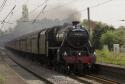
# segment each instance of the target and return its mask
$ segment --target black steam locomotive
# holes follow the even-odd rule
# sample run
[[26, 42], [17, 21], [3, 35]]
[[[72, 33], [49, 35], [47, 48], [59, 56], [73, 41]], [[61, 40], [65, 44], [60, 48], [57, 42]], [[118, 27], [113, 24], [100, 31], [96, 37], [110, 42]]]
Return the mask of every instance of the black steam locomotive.
[[73, 24], [65, 24], [62, 26], [57, 26], [50, 28], [46, 28], [39, 31], [28, 34], [14, 40], [7, 43], [7, 47], [12, 50], [16, 50], [16, 51], [25, 53], [26, 54], [30, 54], [31, 58], [36, 60], [43, 64], [53, 67], [57, 70], [60, 70], [64, 72], [70, 71], [75, 72], [82, 72], [86, 70], [92, 70], [95, 63], [96, 56], [95, 58], [94, 52], [89, 42], [89, 35], [86, 29], [80, 25], [78, 21], [75, 21], [71, 23]]

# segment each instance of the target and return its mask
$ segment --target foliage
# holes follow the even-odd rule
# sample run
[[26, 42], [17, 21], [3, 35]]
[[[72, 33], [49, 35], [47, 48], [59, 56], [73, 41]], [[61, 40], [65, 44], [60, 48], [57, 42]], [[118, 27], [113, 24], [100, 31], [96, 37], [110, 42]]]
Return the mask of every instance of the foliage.
[[13, 31], [12, 27], [11, 29], [10, 27], [9, 29], [4, 31], [0, 29], [0, 37], [2, 37], [2, 36], [7, 34]]
[[125, 41], [125, 27], [119, 27], [118, 30], [117, 28], [115, 32], [116, 34], [119, 38], [119, 43], [120, 45], [124, 45]]
[[[94, 48], [97, 49], [102, 49], [102, 45], [103, 46], [100, 41], [100, 39], [102, 35], [103, 34], [108, 31], [113, 30], [114, 30], [114, 27], [112, 26], [108, 26], [107, 24], [100, 22], [94, 21], [90, 21], [90, 25], [91, 23], [90, 27], [92, 28], [93, 32], [93, 34], [91, 38], [92, 38], [92, 41], [91, 42]], [[83, 20], [82, 24], [87, 28], [88, 28], [88, 20]]]
[[110, 54], [109, 50], [107, 49], [104, 49], [100, 50], [96, 50], [97, 55], [99, 56], [106, 57], [104, 56], [109, 56]]
[[102, 34], [101, 39], [100, 40], [103, 45], [106, 45], [104, 44], [108, 45], [109, 49], [111, 50], [112, 47], [113, 49], [113, 44], [118, 44], [120, 41], [119, 37], [117, 33], [112, 31], [107, 31], [106, 33]]
[[111, 50], [112, 47], [113, 49], [113, 44], [118, 44], [123, 45], [125, 42], [125, 29], [121, 28], [119, 29], [114, 30], [116, 31], [107, 31], [106, 33], [102, 34], [101, 38], [100, 39], [100, 43], [101, 41], [102, 45], [106, 45], [104, 44], [108, 45], [109, 49]]
[[105, 63], [117, 65], [124, 66], [125, 68], [125, 53], [117, 53], [117, 54], [113, 52], [108, 52], [104, 50], [96, 50], [96, 55], [98, 64], [99, 63]]
[[1, 29], [0, 32], [0, 36], [4, 35], [4, 33]]
[[[112, 48], [114, 43], [116, 43], [120, 44], [120, 46], [125, 44], [125, 27], [123, 26], [121, 26], [117, 29], [116, 29], [112, 26], [110, 26], [106, 24], [101, 22], [93, 21], [91, 19], [90, 23], [90, 27], [91, 27], [93, 31], [92, 30], [93, 34], [91, 37], [92, 38], [91, 41], [92, 44], [95, 49], [102, 49], [105, 44], [108, 45], [108, 46], [111, 51], [111, 47]], [[88, 27], [88, 20], [83, 20], [83, 22], [81, 24], [85, 26], [87, 29]]]

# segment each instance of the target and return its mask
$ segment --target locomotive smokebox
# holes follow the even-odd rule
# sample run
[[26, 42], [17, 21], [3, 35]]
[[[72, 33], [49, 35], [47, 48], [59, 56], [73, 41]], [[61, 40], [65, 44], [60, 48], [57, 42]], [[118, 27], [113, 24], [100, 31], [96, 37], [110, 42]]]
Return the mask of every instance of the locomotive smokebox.
[[67, 33], [66, 42], [67, 40], [68, 44], [75, 48], [82, 48], [87, 42], [89, 37], [87, 32], [85, 30], [79, 29], [74, 29], [70, 31]]
[[75, 26], [81, 22], [77, 21], [74, 21], [73, 20], [72, 25]]

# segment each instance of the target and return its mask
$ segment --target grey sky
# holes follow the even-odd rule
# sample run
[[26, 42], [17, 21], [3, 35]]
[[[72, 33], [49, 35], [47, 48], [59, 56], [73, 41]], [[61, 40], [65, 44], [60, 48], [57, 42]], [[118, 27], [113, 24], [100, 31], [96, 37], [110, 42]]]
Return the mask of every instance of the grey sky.
[[[119, 20], [124, 19], [125, 19], [125, 0], [113, 0], [109, 2], [96, 7], [90, 8], [91, 12], [91, 18], [92, 20], [101, 21], [103, 22], [114, 26], [117, 27], [122, 25], [125, 26], [125, 22], [122, 22]], [[39, 13], [42, 8], [42, 7], [39, 6], [43, 3], [44, 0], [7, 0], [7, 2], [5, 6], [1, 12], [0, 13], [0, 21], [2, 21], [13, 7], [16, 3], [16, 7], [12, 14], [8, 17], [6, 21], [12, 22], [15, 24], [5, 24], [4, 28], [5, 26], [6, 30], [8, 27], [12, 27], [16, 24], [16, 20], [20, 18], [21, 16], [22, 10], [22, 6], [23, 4], [27, 4], [27, 5], [29, 9], [30, 15], [29, 13], [29, 18], [31, 19], [35, 18], [38, 13]], [[85, 10], [87, 7], [91, 7], [104, 2], [108, 1], [110, 0], [48, 0], [48, 2], [46, 10], [44, 11], [46, 15], [49, 11], [49, 9], [53, 10], [54, 11], [58, 11], [54, 8], [57, 7], [58, 9], [61, 8], [66, 7], [70, 8], [74, 10], [78, 10], [81, 14], [82, 15], [81, 19], [83, 19], [87, 18], [87, 11]], [[0, 0], [0, 7], [1, 5], [4, 0]], [[38, 9], [36, 10], [32, 12], [32, 11], [35, 7], [36, 8]], [[45, 16], [43, 17], [48, 17], [45, 15], [41, 15], [40, 17]], [[0, 25], [1, 27], [1, 23]]]

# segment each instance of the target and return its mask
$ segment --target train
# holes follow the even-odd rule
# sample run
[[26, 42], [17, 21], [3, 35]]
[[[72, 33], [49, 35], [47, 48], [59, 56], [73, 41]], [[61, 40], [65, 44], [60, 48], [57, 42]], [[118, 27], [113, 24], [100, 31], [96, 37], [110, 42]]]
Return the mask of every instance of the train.
[[23, 53], [28, 54], [29, 57], [39, 62], [44, 65], [49, 66], [55, 69], [56, 70], [64, 72], [74, 72], [72, 73], [81, 72], [90, 71], [94, 69], [94, 66], [96, 62], [96, 57], [94, 53], [94, 50], [89, 41], [89, 34], [85, 27], [81, 26], [79, 21], [74, 21], [70, 24], [65, 23], [64, 25], [60, 25], [48, 28], [40, 29], [42, 30], [37, 31], [27, 34], [24, 35], [6, 43], [6, 48], [19, 52]]

